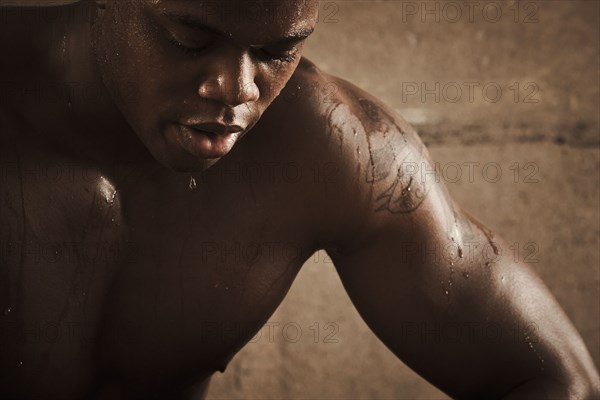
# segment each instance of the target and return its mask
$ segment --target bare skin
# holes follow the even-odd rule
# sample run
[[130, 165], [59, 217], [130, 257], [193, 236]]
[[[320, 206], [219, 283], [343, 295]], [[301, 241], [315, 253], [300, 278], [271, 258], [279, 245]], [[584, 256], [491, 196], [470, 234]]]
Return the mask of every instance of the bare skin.
[[[327, 249], [356, 307], [377, 336], [405, 363], [451, 396], [462, 398], [593, 398], [599, 394], [599, 377], [581, 338], [544, 285], [528, 266], [512, 261], [504, 241], [455, 204], [431, 171], [429, 156], [417, 134], [400, 116], [354, 85], [324, 73], [301, 55], [302, 41], [315, 25], [316, 1], [276, 3], [253, 20], [236, 21], [231, 15], [199, 11], [201, 2], [132, 0], [113, 2], [89, 2], [53, 8], [57, 15], [93, 15], [94, 25], [77, 18], [47, 24], [25, 9], [4, 9], [1, 39], [1, 74], [6, 83], [0, 109], [0, 196], [0, 325], [0, 397], [14, 399], [183, 399], [205, 392], [211, 374], [225, 368], [229, 360], [250, 339], [282, 301], [304, 261], [317, 249]], [[475, 323], [496, 327], [502, 333], [482, 337], [417, 334], [406, 335], [406, 323], [443, 332]], [[179, 125], [192, 123], [193, 118], [240, 126], [242, 132], [188, 134]], [[201, 20], [225, 35], [190, 27], [191, 19]], [[232, 9], [243, 10], [250, 3], [231, 1]], [[263, 22], [272, 12], [283, 17]]]

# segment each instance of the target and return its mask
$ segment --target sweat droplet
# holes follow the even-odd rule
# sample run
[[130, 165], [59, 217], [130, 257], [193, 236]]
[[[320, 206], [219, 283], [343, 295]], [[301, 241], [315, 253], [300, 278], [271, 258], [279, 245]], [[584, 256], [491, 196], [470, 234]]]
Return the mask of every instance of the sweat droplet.
[[197, 188], [197, 184], [195, 179], [192, 175], [190, 178], [189, 185], [189, 189], [192, 190], [196, 189]]
[[105, 198], [106, 203], [110, 205], [111, 207], [114, 203], [117, 191], [115, 190], [114, 190], [111, 196]]
[[467, 280], [469, 277], [469, 273], [467, 272], [463, 272], [462, 276], [463, 275]]
[[490, 242], [491, 245], [493, 249], [495, 255], [499, 255], [499, 249], [495, 243], [494, 242]]
[[[446, 282], [442, 281], [441, 282], [441, 286], [442, 290], [445, 295], [449, 295], [449, 288], [450, 287], [446, 286]], [[451, 284], [450, 282], [450, 286], [452, 286]]]
[[6, 308], [8, 309], [5, 309], [3, 313], [5, 316], [11, 313], [12, 310], [10, 308]]
[[525, 341], [529, 347], [537, 357], [540, 362], [540, 368], [543, 372], [544, 368], [544, 365], [543, 367], [544, 360], [540, 354], [535, 348], [533, 344], [533, 340], [531, 339], [529, 335], [525, 334]]
[[24, 362], [20, 361], [17, 363], [17, 367], [22, 367], [23, 363]]

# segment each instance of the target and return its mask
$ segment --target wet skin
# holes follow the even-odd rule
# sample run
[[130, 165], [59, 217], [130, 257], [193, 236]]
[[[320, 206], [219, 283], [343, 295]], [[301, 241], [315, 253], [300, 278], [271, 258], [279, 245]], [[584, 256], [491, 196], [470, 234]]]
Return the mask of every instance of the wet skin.
[[[359, 313], [382, 341], [409, 366], [453, 397], [508, 398], [592, 398], [598, 391], [598, 375], [578, 333], [543, 284], [526, 265], [514, 262], [504, 241], [455, 204], [436, 179], [426, 150], [414, 130], [398, 115], [363, 90], [323, 72], [301, 55], [302, 40], [315, 25], [316, 2], [292, 1], [258, 13], [258, 19], [235, 21], [235, 13], [199, 12], [201, 2], [132, 0], [53, 7], [56, 16], [98, 14], [93, 26], [78, 18], [41, 24], [37, 13], [18, 8], [4, 9], [1, 40], [3, 86], [0, 133], [1, 180], [0, 193], [0, 328], [0, 398], [22, 399], [109, 399], [188, 398], [205, 390], [209, 380], [251, 338], [281, 302], [304, 261], [317, 249], [327, 249]], [[477, 323], [498, 327], [504, 335], [459, 341], [452, 335], [434, 340], [402, 333], [406, 323], [442, 329]], [[195, 132], [180, 126], [201, 121], [237, 125], [244, 130], [219, 141], [226, 133]], [[248, 3], [233, 1], [232, 6], [246, 16]], [[199, 29], [191, 20], [201, 20], [213, 30]]]

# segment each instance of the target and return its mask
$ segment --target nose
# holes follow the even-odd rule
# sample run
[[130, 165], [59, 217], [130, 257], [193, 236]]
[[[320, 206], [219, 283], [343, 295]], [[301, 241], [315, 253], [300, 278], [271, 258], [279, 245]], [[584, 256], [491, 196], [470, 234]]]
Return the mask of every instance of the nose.
[[257, 101], [260, 96], [259, 90], [254, 81], [256, 73], [256, 71], [249, 54], [245, 52], [236, 56], [230, 53], [221, 57], [216, 57], [212, 65], [212, 69], [202, 81], [198, 88], [198, 92], [199, 96], [205, 99], [216, 101], [231, 107], [250, 102]]

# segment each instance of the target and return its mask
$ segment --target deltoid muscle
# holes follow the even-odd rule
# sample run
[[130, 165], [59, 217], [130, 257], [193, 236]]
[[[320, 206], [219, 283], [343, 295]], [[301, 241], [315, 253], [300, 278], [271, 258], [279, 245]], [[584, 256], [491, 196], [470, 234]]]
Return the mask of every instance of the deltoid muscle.
[[376, 191], [375, 204], [375, 211], [387, 211], [393, 213], [409, 213], [417, 209], [422, 203], [426, 196], [427, 188], [423, 179], [422, 168], [432, 170], [418, 149], [423, 149], [417, 144], [409, 143], [406, 133], [397, 125], [393, 118], [371, 101], [364, 99], [358, 99], [362, 109], [376, 128], [367, 137], [369, 144], [370, 160], [365, 177], [367, 182], [371, 183]]

